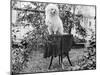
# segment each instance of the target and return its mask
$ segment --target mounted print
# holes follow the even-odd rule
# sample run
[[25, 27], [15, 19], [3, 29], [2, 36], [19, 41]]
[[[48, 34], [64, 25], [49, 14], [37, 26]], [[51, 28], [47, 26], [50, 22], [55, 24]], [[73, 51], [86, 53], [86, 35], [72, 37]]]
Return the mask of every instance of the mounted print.
[[94, 5], [88, 5], [74, 4], [62, 3], [42, 2], [30, 1], [26, 1], [12, 0], [11, 3], [11, 74], [29, 74], [49, 72], [75, 71], [84, 70], [95, 70], [96, 68], [96, 6]]

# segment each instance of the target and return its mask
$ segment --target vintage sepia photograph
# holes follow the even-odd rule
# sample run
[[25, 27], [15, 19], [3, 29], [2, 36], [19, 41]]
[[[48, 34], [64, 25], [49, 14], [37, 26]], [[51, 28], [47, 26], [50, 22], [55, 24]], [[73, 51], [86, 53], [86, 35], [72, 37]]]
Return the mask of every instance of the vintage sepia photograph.
[[10, 4], [11, 16], [10, 30], [11, 34], [10, 38], [11, 40], [11, 63], [10, 61], [11, 73], [12, 75], [21, 74], [28, 74], [54, 72], [72, 71], [89, 70], [95, 70], [96, 68], [96, 6], [94, 5], [89, 5], [62, 3], [44, 2], [32, 1], [28, 1], [12, 0]]

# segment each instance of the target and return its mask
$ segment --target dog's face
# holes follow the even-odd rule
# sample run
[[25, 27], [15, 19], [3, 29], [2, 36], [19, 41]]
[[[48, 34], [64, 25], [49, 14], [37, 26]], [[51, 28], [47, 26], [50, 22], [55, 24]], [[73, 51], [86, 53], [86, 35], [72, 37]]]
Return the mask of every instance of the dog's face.
[[46, 15], [53, 16], [58, 16], [59, 14], [59, 10], [57, 6], [53, 4], [49, 4], [49, 6], [48, 4], [45, 10]]

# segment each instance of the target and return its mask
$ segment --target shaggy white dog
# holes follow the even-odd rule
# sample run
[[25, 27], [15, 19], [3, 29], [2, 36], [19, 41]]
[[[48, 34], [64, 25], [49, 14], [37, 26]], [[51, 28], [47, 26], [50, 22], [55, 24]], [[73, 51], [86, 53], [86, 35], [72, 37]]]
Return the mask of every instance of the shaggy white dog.
[[45, 12], [46, 18], [45, 19], [45, 23], [48, 27], [48, 31], [50, 35], [53, 34], [63, 34], [63, 24], [59, 16], [59, 10], [57, 6], [58, 5], [52, 4], [51, 4], [47, 5], [47, 7], [45, 8]]

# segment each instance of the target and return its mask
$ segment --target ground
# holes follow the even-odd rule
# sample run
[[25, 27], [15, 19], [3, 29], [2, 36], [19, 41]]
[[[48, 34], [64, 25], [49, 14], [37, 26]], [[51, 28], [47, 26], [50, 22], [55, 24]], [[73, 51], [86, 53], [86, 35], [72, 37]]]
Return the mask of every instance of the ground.
[[[47, 69], [49, 65], [50, 61], [50, 58], [45, 58], [47, 59], [43, 58], [43, 53], [42, 53], [39, 51], [33, 51], [32, 56], [32, 57], [28, 63], [27, 64], [28, 68], [27, 66], [25, 69], [23, 69], [22, 73], [29, 73], [40, 72], [55, 71], [61, 71], [62, 69], [60, 64], [59, 66], [58, 60], [59, 62], [58, 57], [56, 57], [53, 59], [53, 63], [50, 70]], [[71, 49], [70, 54], [69, 52], [69, 56], [73, 66], [72, 67], [75, 68], [73, 67], [77, 68], [78, 66], [77, 67], [78, 63], [76, 63], [80, 60], [85, 53], [83, 52], [87, 49]], [[66, 57], [64, 59], [63, 57], [64, 68], [66, 69], [63, 69], [67, 71], [71, 70], [71, 67], [68, 61]]]

